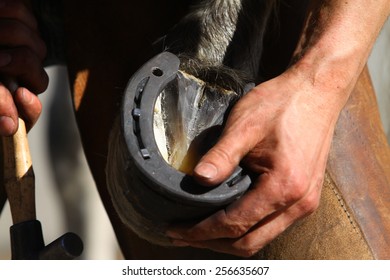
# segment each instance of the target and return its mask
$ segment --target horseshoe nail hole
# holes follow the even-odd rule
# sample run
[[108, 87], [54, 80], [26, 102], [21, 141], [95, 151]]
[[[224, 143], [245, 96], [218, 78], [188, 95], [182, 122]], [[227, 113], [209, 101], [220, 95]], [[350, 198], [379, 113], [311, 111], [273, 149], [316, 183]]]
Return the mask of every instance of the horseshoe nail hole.
[[163, 71], [159, 68], [156, 67], [152, 69], [152, 74], [158, 77], [164, 76], [162, 75], [164, 74]]

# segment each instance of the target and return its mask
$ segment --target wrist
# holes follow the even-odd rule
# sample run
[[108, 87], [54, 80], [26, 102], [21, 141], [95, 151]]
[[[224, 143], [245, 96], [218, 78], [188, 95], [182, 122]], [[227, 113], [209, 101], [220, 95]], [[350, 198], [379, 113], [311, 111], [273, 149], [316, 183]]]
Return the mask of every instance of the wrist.
[[330, 50], [329, 48], [314, 47], [291, 66], [289, 71], [308, 86], [312, 88], [313, 91], [324, 98], [328, 98], [343, 103], [347, 100], [366, 62], [364, 59], [359, 59], [356, 55], [357, 51], [348, 51], [344, 49], [339, 52]]
[[321, 114], [323, 118], [326, 122], [335, 124], [341, 111], [346, 103], [365, 64], [361, 66], [349, 55], [341, 56], [330, 54], [326, 57], [319, 49], [316, 53], [308, 53], [293, 64], [285, 73], [289, 81], [294, 81], [295, 87], [299, 96], [300, 103], [306, 104], [310, 107], [313, 114]]
[[320, 107], [325, 107], [333, 118], [337, 119], [339, 114], [346, 103], [366, 63], [368, 55], [366, 45], [339, 42], [337, 43], [327, 41], [325, 37], [324, 40], [320, 40], [314, 45], [309, 48], [305, 52], [299, 59], [295, 61], [287, 71], [293, 78], [300, 82], [307, 93], [308, 102], [312, 104], [316, 104]]
[[307, 22], [295, 53], [292, 65], [288, 71], [301, 81], [312, 93], [312, 97], [318, 97], [319, 101], [341, 110], [345, 104], [359, 76], [365, 65], [378, 33], [390, 10], [389, 1], [381, 0], [376, 3], [365, 0], [358, 0], [352, 3], [336, 0], [326, 0], [313, 3], [307, 18]]

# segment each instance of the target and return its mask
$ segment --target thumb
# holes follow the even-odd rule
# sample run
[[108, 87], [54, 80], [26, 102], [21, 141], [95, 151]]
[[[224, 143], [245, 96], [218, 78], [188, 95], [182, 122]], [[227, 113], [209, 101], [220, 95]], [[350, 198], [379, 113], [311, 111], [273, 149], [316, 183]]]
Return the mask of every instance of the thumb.
[[193, 173], [194, 178], [202, 185], [209, 186], [217, 185], [227, 179], [233, 172], [240, 162], [243, 157], [248, 153], [250, 144], [242, 140], [240, 134], [233, 131], [223, 134], [219, 140], [200, 160], [196, 166]]

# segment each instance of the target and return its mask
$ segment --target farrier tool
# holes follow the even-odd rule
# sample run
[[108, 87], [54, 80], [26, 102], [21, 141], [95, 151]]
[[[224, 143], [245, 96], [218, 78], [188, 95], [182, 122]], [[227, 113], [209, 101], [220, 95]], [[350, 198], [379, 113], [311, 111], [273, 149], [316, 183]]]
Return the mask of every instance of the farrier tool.
[[83, 248], [83, 244], [80, 238], [74, 233], [66, 233], [45, 247], [41, 224], [36, 218], [35, 199], [35, 180], [29, 148], [26, 130], [24, 121], [19, 118], [19, 128], [15, 135], [10, 137], [3, 137], [4, 171], [4, 180], [5, 188], [11, 211], [13, 221], [13, 225], [10, 229], [12, 259], [73, 259], [81, 255]]

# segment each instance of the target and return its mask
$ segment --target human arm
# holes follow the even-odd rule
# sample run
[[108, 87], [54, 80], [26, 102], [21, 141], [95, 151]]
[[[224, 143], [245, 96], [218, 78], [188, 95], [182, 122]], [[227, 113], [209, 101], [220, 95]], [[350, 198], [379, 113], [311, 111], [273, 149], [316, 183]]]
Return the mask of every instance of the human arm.
[[[383, 1], [372, 2], [365, 0], [349, 2], [335, 0], [313, 1], [306, 26], [295, 54], [292, 65], [281, 75], [256, 87], [237, 103], [230, 115], [224, 132], [219, 142], [201, 161], [195, 170], [195, 174], [200, 182], [206, 185], [214, 185], [226, 178], [240, 161], [251, 171], [261, 174], [246, 195], [225, 209], [194, 225], [172, 227], [168, 233], [173, 239], [173, 244], [208, 248], [218, 251], [244, 256], [253, 255], [293, 223], [314, 211], [318, 206], [326, 163], [334, 128], [339, 114], [346, 102], [365, 64], [373, 44], [390, 10], [390, 3]], [[236, 141], [239, 134], [240, 141]]]
[[[46, 47], [39, 35], [38, 26], [36, 21], [29, 7], [29, 1], [13, 0], [5, 0], [0, 2], [0, 108], [0, 135], [6, 136], [15, 133], [17, 129], [17, 119], [19, 115], [24, 119], [28, 128], [31, 128], [38, 118], [41, 111], [41, 104], [35, 93], [41, 93], [46, 89], [48, 82], [48, 78], [46, 73], [43, 68], [42, 62], [46, 54]], [[20, 85], [13, 94], [8, 87], [12, 87], [12, 82]]]

